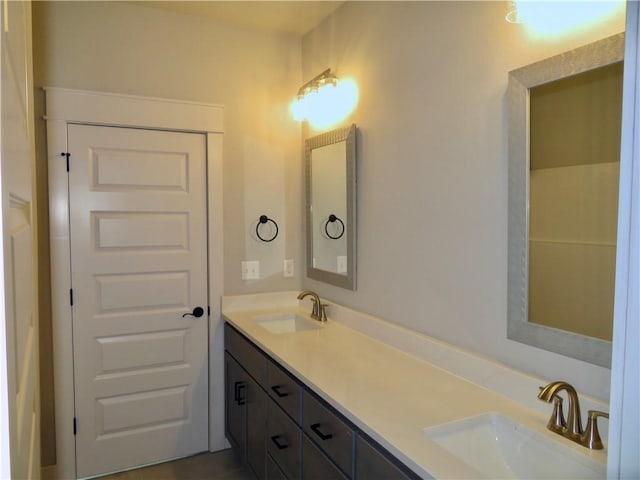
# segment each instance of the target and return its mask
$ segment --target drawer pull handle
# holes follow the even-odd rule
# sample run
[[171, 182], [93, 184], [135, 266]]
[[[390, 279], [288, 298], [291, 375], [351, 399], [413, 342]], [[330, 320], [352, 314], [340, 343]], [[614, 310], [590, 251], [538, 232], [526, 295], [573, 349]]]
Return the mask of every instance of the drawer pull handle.
[[272, 391], [274, 391], [276, 395], [280, 398], [286, 397], [290, 395], [288, 392], [284, 392], [280, 390], [284, 387], [280, 385], [276, 385], [271, 387]]
[[310, 426], [311, 430], [322, 440], [328, 440], [334, 437], [332, 434], [325, 434], [320, 431], [321, 424], [319, 423], [315, 423]]
[[276, 435], [271, 437], [272, 442], [273, 442], [278, 449], [279, 450], [283, 450], [289, 447], [290, 446], [285, 443], [281, 443], [280, 440], [282, 438], [281, 435]]
[[234, 383], [234, 399], [237, 403], [237, 404], [241, 406], [246, 404], [246, 382], [239, 381]]

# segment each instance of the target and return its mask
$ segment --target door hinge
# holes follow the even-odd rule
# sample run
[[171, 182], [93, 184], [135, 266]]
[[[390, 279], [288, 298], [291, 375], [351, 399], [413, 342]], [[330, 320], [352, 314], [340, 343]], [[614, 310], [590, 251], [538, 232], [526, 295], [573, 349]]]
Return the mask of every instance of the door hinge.
[[69, 163], [70, 155], [72, 155], [68, 152], [62, 152], [61, 155], [62, 157], [66, 157], [66, 170], [68, 173], [70, 169], [69, 167]]
[[73, 419], [73, 434], [76, 435], [77, 433], [77, 421], [75, 416]]
[[211, 314], [210, 306], [207, 306], [207, 315], [210, 316]]
[[69, 293], [70, 295], [70, 304], [72, 307], [74, 303], [73, 300], [73, 289], [70, 289]]

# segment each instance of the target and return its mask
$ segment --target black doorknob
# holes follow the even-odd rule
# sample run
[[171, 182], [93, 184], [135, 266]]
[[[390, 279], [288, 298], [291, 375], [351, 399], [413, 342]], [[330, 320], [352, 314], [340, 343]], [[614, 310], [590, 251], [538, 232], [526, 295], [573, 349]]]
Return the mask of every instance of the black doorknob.
[[182, 315], [182, 317], [191, 316], [198, 318], [202, 316], [204, 314], [204, 310], [203, 308], [198, 306], [199, 307], [195, 307], [192, 312], [188, 312]]

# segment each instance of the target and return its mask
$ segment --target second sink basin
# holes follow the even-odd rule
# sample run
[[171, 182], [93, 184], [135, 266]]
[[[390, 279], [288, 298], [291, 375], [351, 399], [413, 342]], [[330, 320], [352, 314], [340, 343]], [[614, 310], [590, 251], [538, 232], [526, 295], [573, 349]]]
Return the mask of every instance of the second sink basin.
[[503, 415], [493, 412], [461, 420], [423, 429], [425, 435], [487, 478], [522, 479], [581, 479], [604, 478], [606, 473], [604, 466], [566, 446], [530, 429]]
[[320, 323], [303, 317], [294, 313], [281, 313], [276, 314], [264, 315], [254, 317], [251, 319], [263, 328], [272, 333], [279, 334], [291, 333], [318, 329], [323, 327]]

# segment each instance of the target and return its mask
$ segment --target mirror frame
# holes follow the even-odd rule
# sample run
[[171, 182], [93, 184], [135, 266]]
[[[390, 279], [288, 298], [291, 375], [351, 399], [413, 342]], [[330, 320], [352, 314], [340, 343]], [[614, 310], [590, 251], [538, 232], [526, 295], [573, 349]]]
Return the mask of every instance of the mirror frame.
[[607, 368], [611, 368], [611, 342], [528, 322], [528, 295], [529, 207], [529, 93], [531, 88], [550, 82], [622, 61], [624, 56], [624, 32], [509, 72], [508, 93], [509, 117], [508, 146], [508, 283], [507, 338]]
[[[306, 205], [306, 235], [307, 277], [350, 290], [356, 290], [356, 143], [356, 125], [352, 125], [327, 132], [305, 140]], [[311, 162], [313, 149], [339, 142], [346, 141], [346, 203], [347, 209], [346, 224], [347, 275], [321, 270], [313, 267], [313, 236], [311, 191], [312, 179]]]

